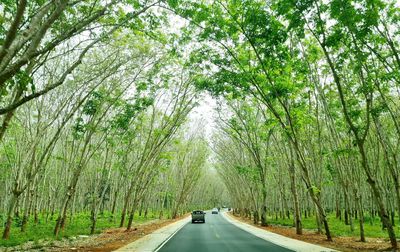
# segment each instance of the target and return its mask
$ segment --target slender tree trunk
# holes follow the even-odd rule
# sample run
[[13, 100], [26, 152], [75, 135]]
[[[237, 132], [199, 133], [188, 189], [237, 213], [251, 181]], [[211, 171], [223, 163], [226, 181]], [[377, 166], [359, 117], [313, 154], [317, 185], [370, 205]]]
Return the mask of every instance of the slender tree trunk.
[[336, 195], [335, 199], [337, 200], [335, 200], [336, 206], [335, 204], [336, 208], [336, 219], [337, 219], [341, 220], [340, 199], [340, 193], [338, 189], [336, 191]]
[[36, 193], [34, 204], [34, 222], [36, 226], [39, 222], [38, 210], [39, 206], [38, 198], [38, 194]]
[[90, 234], [94, 234], [95, 232], [96, 225], [97, 221], [97, 217], [95, 212], [93, 209], [91, 212], [91, 220], [92, 224], [91, 225], [91, 229]]
[[291, 178], [291, 188], [294, 204], [294, 218], [296, 230], [296, 234], [301, 235], [302, 235], [302, 226], [301, 215], [300, 210], [298, 197], [295, 180], [295, 176], [291, 174], [290, 176]]
[[115, 216], [116, 204], [118, 196], [119, 188], [117, 188], [117, 189], [114, 193], [114, 197], [111, 210], [111, 214], [110, 221], [115, 221]]
[[322, 234], [322, 228], [321, 223], [322, 223], [320, 214], [319, 213], [317, 209], [316, 208], [315, 214], [315, 218], [317, 219], [315, 219], [317, 227], [317, 232], [318, 234]]
[[15, 191], [12, 195], [12, 196], [7, 214], [7, 218], [5, 227], [3, 233], [2, 239], [6, 240], [9, 239], [10, 235], [10, 233], [13, 217], [14, 212], [16, 204], [20, 195], [20, 193], [15, 193]]
[[351, 232], [354, 232], [354, 225], [353, 220], [352, 213], [350, 205], [349, 194], [347, 190], [347, 189], [344, 190], [345, 206], [345, 223], [346, 225], [350, 225], [350, 228]]
[[295, 164], [292, 150], [290, 145], [290, 163], [289, 167], [290, 183], [291, 181], [290, 186], [293, 198], [294, 212], [294, 218], [296, 230], [296, 234], [298, 235], [302, 235], [302, 228], [301, 215], [300, 211], [299, 202], [296, 184]]
[[259, 221], [259, 214], [257, 209], [256, 209], [253, 214], [254, 219], [253, 223], [257, 225], [258, 225]]
[[71, 189], [70, 189], [65, 199], [61, 209], [60, 211], [60, 215], [57, 220], [54, 231], [54, 235], [57, 236], [59, 235], [60, 229], [65, 226], [65, 222], [66, 222], [68, 206], [70, 201], [72, 197], [72, 193]]
[[365, 234], [364, 229], [364, 214], [363, 210], [362, 201], [361, 195], [355, 190], [355, 198], [358, 209], [359, 214], [359, 218], [360, 234], [360, 241], [362, 242], [366, 242]]
[[25, 207], [21, 224], [21, 229], [20, 227], [21, 232], [25, 232], [26, 230], [27, 224], [29, 217], [29, 210], [31, 206], [31, 193], [30, 186], [28, 186], [25, 200]]
[[267, 189], [265, 188], [265, 184], [263, 184], [262, 194], [263, 200], [261, 216], [261, 226], [268, 226], [267, 219], [267, 202], [266, 204], [267, 198]]
[[129, 218], [127, 228], [127, 230], [131, 230], [134, 218], [134, 215], [136, 211], [136, 202], [134, 202], [133, 208], [131, 210], [129, 214]]
[[124, 225], [126, 216], [129, 203], [132, 192], [133, 192], [134, 184], [131, 183], [124, 200], [124, 203], [121, 215], [121, 218], [119, 227], [123, 227]]
[[123, 208], [121, 214], [121, 218], [119, 227], [123, 227], [125, 222], [126, 214], [129, 200], [128, 193], [125, 198]]
[[74, 195], [79, 178], [80, 174], [81, 173], [83, 168], [80, 165], [75, 172], [74, 172], [71, 183], [68, 187], [68, 191], [66, 195], [60, 211], [60, 215], [57, 220], [54, 231], [54, 236], [58, 236], [60, 229], [64, 229], [66, 221], [68, 208], [70, 202]]

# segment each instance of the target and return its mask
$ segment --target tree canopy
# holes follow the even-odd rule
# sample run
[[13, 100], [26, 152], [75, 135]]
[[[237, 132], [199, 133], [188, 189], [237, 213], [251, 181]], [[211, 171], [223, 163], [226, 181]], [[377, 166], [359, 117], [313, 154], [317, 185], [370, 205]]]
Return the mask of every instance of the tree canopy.
[[[131, 229], [137, 212], [151, 211], [154, 216], [175, 218], [194, 208], [208, 208], [230, 203], [236, 213], [253, 218], [254, 223], [266, 226], [274, 220], [292, 218], [298, 235], [302, 235], [303, 219], [315, 216], [315, 228], [331, 242], [337, 234], [330, 224], [333, 218], [343, 220], [364, 242], [366, 219], [372, 224], [377, 216], [392, 246], [396, 249], [400, 210], [400, 51], [400, 6], [396, 0], [242, 0], [189, 1], [183, 0], [30, 1], [2, 1], [0, 8], [0, 169], [0, 218], [4, 224], [3, 240], [9, 240], [17, 229], [23, 234], [33, 223], [52, 222], [55, 237], [62, 236], [73, 216], [87, 212], [91, 225], [90, 233], [95, 233], [97, 220], [107, 212], [109, 221]], [[216, 101], [214, 125], [206, 125], [192, 116], [208, 94]]]

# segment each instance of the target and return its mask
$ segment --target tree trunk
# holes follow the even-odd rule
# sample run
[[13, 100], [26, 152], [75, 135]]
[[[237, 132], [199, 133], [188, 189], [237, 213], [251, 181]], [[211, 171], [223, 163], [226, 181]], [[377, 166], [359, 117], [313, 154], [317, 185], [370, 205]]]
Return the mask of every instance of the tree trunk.
[[16, 193], [13, 193], [10, 203], [9, 208], [7, 214], [7, 219], [5, 227], [3, 233], [2, 239], [6, 240], [9, 239], [13, 216], [14, 211], [18, 198], [20, 194]]
[[57, 220], [54, 230], [54, 235], [57, 236], [59, 235], [60, 229], [64, 228], [66, 220], [68, 207], [70, 201], [72, 197], [74, 188], [70, 186], [70, 188], [67, 194], [61, 209], [60, 212], [60, 214]]
[[362, 242], [366, 242], [365, 234], [364, 229], [364, 215], [363, 211], [362, 200], [361, 196], [356, 190], [355, 193], [355, 197], [356, 203], [358, 210], [359, 214], [359, 218], [360, 234], [360, 241]]
[[91, 229], [90, 234], [94, 234], [95, 232], [96, 225], [97, 221], [97, 219], [95, 211], [92, 210], [91, 213], [91, 220], [92, 224], [91, 225]]
[[289, 147], [290, 149], [290, 159], [291, 159], [289, 167], [290, 182], [291, 182], [290, 188], [292, 193], [293, 198], [294, 212], [294, 218], [296, 230], [296, 234], [298, 235], [302, 235], [302, 228], [301, 215], [300, 211], [298, 195], [296, 185], [296, 179], [295, 168], [294, 159], [291, 147]]
[[315, 216], [316, 217], [315, 222], [316, 220], [317, 232], [318, 234], [322, 234], [321, 218], [317, 210]]
[[135, 202], [133, 207], [131, 211], [130, 211], [128, 223], [127, 228], [127, 230], [131, 230], [133, 222], [134, 216], [136, 209], [136, 202]]
[[121, 218], [119, 227], [123, 227], [124, 226], [127, 210], [130, 198], [133, 188], [133, 185], [131, 184], [127, 193], [124, 200], [124, 203], [121, 215]]
[[28, 182], [29, 183], [26, 192], [25, 207], [22, 221], [21, 226], [21, 232], [25, 232], [30, 214], [30, 210], [32, 206], [33, 191], [31, 190], [30, 185], [32, 183]]
[[254, 224], [258, 225], [259, 221], [259, 214], [257, 209], [256, 209], [253, 214], [254, 221], [253, 222]]
[[267, 190], [265, 184], [263, 184], [263, 190], [262, 192], [263, 202], [261, 216], [261, 226], [268, 226], [267, 219]]
[[36, 226], [39, 222], [38, 209], [38, 204], [37, 200], [38, 200], [36, 196], [36, 202], [34, 204], [34, 222]]
[[119, 190], [117, 189], [114, 194], [114, 197], [111, 210], [111, 214], [110, 221], [114, 221], [115, 219], [115, 215], [116, 205], [118, 193]]

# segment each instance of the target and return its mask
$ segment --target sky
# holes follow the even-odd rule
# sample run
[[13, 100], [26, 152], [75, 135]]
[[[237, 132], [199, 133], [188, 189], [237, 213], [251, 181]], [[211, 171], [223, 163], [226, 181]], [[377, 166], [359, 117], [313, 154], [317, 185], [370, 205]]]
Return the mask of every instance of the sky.
[[215, 121], [216, 113], [215, 109], [216, 107], [216, 103], [215, 99], [210, 96], [211, 95], [205, 93], [202, 97], [203, 98], [199, 101], [199, 105], [193, 109], [189, 115], [190, 120], [190, 124], [194, 125], [200, 123], [204, 124], [204, 128], [206, 137], [210, 143], [211, 139], [213, 133], [215, 129]]

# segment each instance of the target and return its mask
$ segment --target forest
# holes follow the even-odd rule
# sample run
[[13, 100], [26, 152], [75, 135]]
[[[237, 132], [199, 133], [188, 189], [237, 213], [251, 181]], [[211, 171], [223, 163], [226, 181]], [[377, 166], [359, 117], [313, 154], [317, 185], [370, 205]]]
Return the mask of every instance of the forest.
[[[0, 215], [2, 233], [0, 248], [13, 246], [35, 239], [56, 239], [81, 232], [94, 234], [111, 227], [123, 227], [128, 230], [144, 218], [158, 219], [169, 218], [175, 219], [193, 210], [228, 205], [234, 209], [234, 214], [249, 218], [258, 226], [283, 225], [295, 227], [296, 233], [301, 236], [304, 229], [312, 229], [326, 236], [327, 241], [334, 241], [337, 236], [353, 236], [363, 243], [370, 237], [385, 237], [393, 249], [397, 249], [400, 225], [400, 3], [395, 0], [64, 0], [2, 0], [0, 6]], [[212, 122], [196, 116], [203, 107], [212, 107], [212, 113], [206, 113]]]

